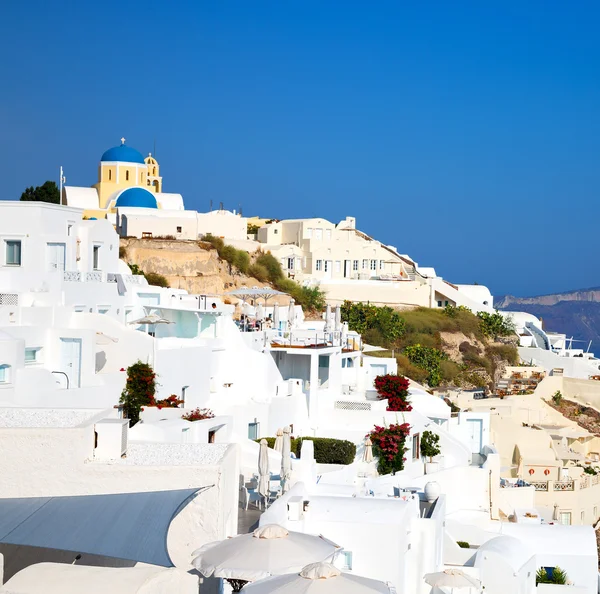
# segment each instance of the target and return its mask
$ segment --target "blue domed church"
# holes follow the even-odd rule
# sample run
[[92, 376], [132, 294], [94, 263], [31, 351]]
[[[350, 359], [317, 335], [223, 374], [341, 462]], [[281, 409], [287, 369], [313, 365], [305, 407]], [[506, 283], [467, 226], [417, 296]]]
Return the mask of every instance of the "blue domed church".
[[150, 153], [146, 158], [137, 150], [127, 145], [123, 137], [120, 145], [108, 149], [102, 154], [98, 168], [98, 181], [91, 188], [67, 186], [63, 189], [63, 204], [85, 209], [84, 215], [90, 218], [109, 218], [116, 224], [117, 210], [130, 209], [151, 209], [175, 211], [184, 211], [184, 204], [181, 194], [163, 193], [159, 164]]

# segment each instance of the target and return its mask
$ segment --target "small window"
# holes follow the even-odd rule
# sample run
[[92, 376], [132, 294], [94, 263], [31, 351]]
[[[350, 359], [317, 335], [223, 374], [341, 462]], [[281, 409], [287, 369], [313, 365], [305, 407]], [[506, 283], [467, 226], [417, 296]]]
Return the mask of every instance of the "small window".
[[319, 368], [329, 368], [330, 364], [330, 359], [329, 355], [319, 355], [319, 357], [318, 364]]
[[438, 300], [437, 303], [438, 307], [442, 307], [442, 301]]
[[353, 368], [354, 366], [354, 359], [350, 358], [348, 359], [347, 360], [347, 368]]
[[418, 460], [420, 456], [420, 435], [418, 434], [414, 434], [412, 438], [412, 459], [414, 460]]
[[446, 306], [448, 306], [449, 305], [449, 301], [446, 300], [444, 304]]
[[332, 236], [332, 230], [330, 229], [326, 229], [325, 234], [326, 232], [326, 240], [331, 240]]
[[111, 181], [112, 179], [112, 172], [109, 168], [108, 173], [108, 180]]
[[276, 227], [273, 231], [274, 234], [278, 234], [278, 230]]
[[129, 170], [126, 170], [126, 176], [125, 174], [126, 180], [127, 181], [129, 181]]
[[358, 271], [359, 269], [359, 260], [354, 260], [353, 263], [353, 271]]
[[151, 185], [151, 181], [149, 178], [147, 181], [147, 186], [150, 186]]
[[9, 365], [3, 364], [1, 365], [0, 366], [0, 384], [10, 383], [10, 372], [11, 366]]
[[99, 305], [97, 308], [97, 313], [100, 314], [107, 314], [110, 310], [110, 306], [106, 305]]
[[295, 260], [292, 256], [292, 258], [287, 258], [287, 269], [290, 270], [294, 270], [294, 264]]
[[380, 260], [379, 266], [381, 270], [383, 270], [385, 266], [385, 262], [384, 260]]
[[559, 519], [560, 524], [565, 525], [571, 525], [571, 512], [560, 512]]
[[319, 228], [315, 229], [315, 239], [318, 240], [322, 240], [323, 234], [323, 229]]
[[6, 265], [11, 266], [21, 266], [21, 240], [6, 240]]
[[335, 272], [339, 273], [340, 271], [341, 273], [341, 261], [335, 261]]
[[74, 224], [68, 224], [67, 227], [67, 236], [71, 236], [73, 225]]
[[84, 312], [85, 310], [85, 305], [74, 305], [74, 312], [79, 313]]
[[176, 227], [177, 233], [181, 233], [182, 231], [182, 227], [180, 226], [178, 226]]
[[153, 167], [153, 171], [152, 175], [155, 176], [156, 174], [156, 167]]
[[94, 244], [93, 249], [93, 269], [95, 270], [99, 270], [100, 263], [99, 262], [100, 246]]
[[307, 228], [306, 231], [306, 235], [308, 239], [311, 239], [312, 237], [312, 228]]
[[25, 351], [25, 355], [24, 360], [26, 364], [33, 364], [38, 362], [38, 355], [40, 348], [41, 347], [36, 347], [34, 348], [26, 348]]
[[259, 429], [260, 423], [256, 422], [252, 423], [248, 423], [248, 439], [253, 440], [254, 440], [258, 439], [259, 435]]
[[368, 269], [368, 265], [369, 261], [367, 259], [363, 259], [362, 262], [362, 268], [363, 270], [367, 270]]
[[352, 569], [352, 551], [342, 551], [340, 554], [340, 570], [351, 571]]
[[323, 260], [317, 260], [316, 263], [316, 271], [322, 271], [323, 265]]
[[377, 269], [377, 260], [371, 260], [370, 263], [370, 268], [372, 271], [376, 271]]

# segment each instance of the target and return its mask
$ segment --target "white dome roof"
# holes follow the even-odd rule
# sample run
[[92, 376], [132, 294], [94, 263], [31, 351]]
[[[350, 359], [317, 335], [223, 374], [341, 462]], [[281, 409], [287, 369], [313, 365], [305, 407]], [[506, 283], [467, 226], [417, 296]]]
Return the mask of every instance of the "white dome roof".
[[492, 552], [504, 558], [514, 571], [516, 572], [532, 557], [532, 553], [521, 540], [511, 536], [503, 535], [491, 539], [480, 546], [476, 554], [475, 563], [477, 567], [481, 557], [488, 552]]

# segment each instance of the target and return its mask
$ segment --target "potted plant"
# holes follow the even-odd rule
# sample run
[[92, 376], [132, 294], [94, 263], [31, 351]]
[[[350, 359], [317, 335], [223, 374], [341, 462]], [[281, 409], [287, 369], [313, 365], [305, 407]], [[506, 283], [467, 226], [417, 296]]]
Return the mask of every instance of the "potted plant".
[[430, 431], [424, 431], [422, 434], [420, 444], [421, 455], [430, 460], [425, 463], [425, 473], [428, 474], [438, 471], [440, 465], [436, 462], [433, 462], [433, 458], [441, 453], [439, 444], [440, 436], [437, 434]]

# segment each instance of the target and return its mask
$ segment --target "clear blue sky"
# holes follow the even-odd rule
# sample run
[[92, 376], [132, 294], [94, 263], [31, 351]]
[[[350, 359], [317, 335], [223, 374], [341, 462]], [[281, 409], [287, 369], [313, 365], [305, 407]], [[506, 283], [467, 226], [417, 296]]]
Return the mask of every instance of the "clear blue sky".
[[455, 282], [488, 284], [493, 293], [535, 294], [600, 285], [598, 259], [600, 127], [600, 4], [596, 1], [463, 1], [415, 2], [289, 1], [101, 2], [6, 2], [0, 23], [0, 158], [3, 199], [16, 199], [26, 186], [57, 178], [62, 163], [70, 185], [94, 184], [100, 154], [123, 136], [144, 154], [156, 147], [166, 190], [183, 193], [188, 208], [207, 210], [211, 199], [232, 209], [242, 205], [244, 214], [281, 218], [323, 216], [335, 222], [352, 214], [361, 229]]

